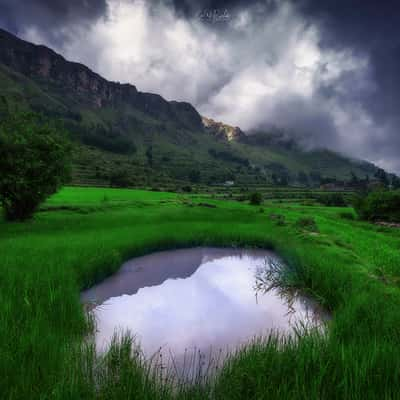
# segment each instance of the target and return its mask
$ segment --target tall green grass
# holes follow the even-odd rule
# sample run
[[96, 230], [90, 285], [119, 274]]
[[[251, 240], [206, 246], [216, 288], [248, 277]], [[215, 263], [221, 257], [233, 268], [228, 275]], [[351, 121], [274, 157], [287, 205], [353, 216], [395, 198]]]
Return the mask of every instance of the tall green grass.
[[[6, 399], [185, 399], [393, 399], [400, 398], [399, 382], [400, 378], [400, 231], [341, 218], [342, 209], [304, 206], [295, 204], [266, 204], [264, 213], [246, 204], [208, 200], [218, 207], [212, 208], [197, 206], [200, 200], [164, 193], [75, 188], [63, 190], [49, 201], [33, 220], [22, 224], [0, 222], [0, 397]], [[169, 382], [160, 383], [142, 360], [132, 352], [129, 337], [115, 343], [105, 356], [96, 355], [93, 347], [87, 340], [91, 324], [86, 317], [79, 298], [80, 291], [117, 270], [123, 260], [156, 250], [201, 245], [265, 247], [275, 249], [292, 268], [291, 285], [301, 289], [318, 299], [333, 314], [326, 334], [322, 336], [316, 332], [293, 339], [272, 337], [253, 343], [233, 356], [220, 371], [214, 383], [173, 388]], [[303, 230], [296, 221], [306, 217], [314, 217], [319, 233]], [[271, 213], [285, 215], [285, 223], [279, 226], [267, 216]]]

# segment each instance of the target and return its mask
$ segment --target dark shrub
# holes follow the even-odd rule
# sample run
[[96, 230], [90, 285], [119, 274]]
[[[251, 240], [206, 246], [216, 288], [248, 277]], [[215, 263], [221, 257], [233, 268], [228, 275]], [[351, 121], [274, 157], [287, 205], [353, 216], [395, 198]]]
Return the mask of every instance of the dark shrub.
[[199, 170], [195, 170], [195, 169], [190, 171], [188, 177], [191, 183], [199, 183], [200, 181], [201, 175]]
[[214, 149], [209, 149], [208, 151], [211, 156], [217, 159], [220, 159], [225, 161], [237, 163], [244, 166], [249, 166], [250, 164], [248, 160], [246, 159], [229, 152], [230, 151], [218, 151]]
[[125, 169], [121, 169], [113, 172], [110, 177], [110, 187], [126, 188], [132, 185], [131, 178], [128, 171], [124, 170]]
[[360, 219], [372, 221], [377, 221], [400, 222], [400, 190], [390, 191], [375, 191], [365, 195], [359, 194], [353, 197], [353, 206]]
[[182, 189], [182, 191], [188, 193], [192, 192], [192, 187], [190, 186], [183, 186]]
[[31, 217], [41, 202], [54, 193], [69, 179], [70, 167], [69, 169], [70, 146], [67, 140], [58, 133], [60, 129], [50, 123], [40, 116], [30, 113], [10, 115], [0, 123], [0, 202], [4, 209], [6, 220], [23, 220]]
[[92, 130], [87, 132], [81, 139], [86, 145], [92, 146], [111, 152], [121, 154], [134, 154], [137, 150], [136, 146], [131, 139], [120, 136], [113, 136], [112, 134], [106, 135], [97, 132], [99, 128], [95, 128]]
[[339, 193], [333, 193], [329, 194], [321, 195], [318, 197], [318, 201], [322, 204], [327, 206], [338, 207], [345, 207], [347, 204], [345, 200], [343, 195]]
[[296, 226], [299, 228], [312, 232], [319, 232], [319, 230], [315, 220], [313, 217], [301, 217], [303, 218], [299, 218], [296, 222]]
[[352, 212], [344, 211], [338, 214], [340, 218], [344, 219], [353, 220], [355, 219], [355, 217], [353, 213]]
[[275, 221], [278, 226], [284, 226], [286, 224], [285, 220], [285, 216], [280, 214], [275, 214], [273, 213], [269, 215], [269, 218], [273, 221]]
[[263, 201], [263, 197], [261, 193], [257, 192], [255, 192], [250, 195], [249, 200], [251, 205], [261, 205]]

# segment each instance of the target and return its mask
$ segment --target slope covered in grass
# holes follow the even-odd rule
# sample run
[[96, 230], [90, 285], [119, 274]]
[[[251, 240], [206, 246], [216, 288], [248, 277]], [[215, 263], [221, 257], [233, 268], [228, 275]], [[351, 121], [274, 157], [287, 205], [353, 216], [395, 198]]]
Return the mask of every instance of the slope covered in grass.
[[[173, 194], [123, 190], [67, 188], [50, 199], [32, 221], [21, 224], [0, 222], [0, 390], [3, 399], [144, 399], [171, 398], [204, 399], [211, 393], [218, 399], [398, 399], [400, 325], [400, 231], [341, 218], [344, 209], [302, 206], [294, 204], [264, 204], [264, 212], [250, 205], [207, 199], [217, 207], [209, 208], [199, 205], [204, 199]], [[79, 300], [79, 291], [113, 272], [128, 258], [155, 250], [201, 244], [231, 246], [253, 246], [273, 248], [292, 266], [291, 282], [320, 301], [333, 315], [326, 337], [310, 335], [282, 346], [276, 339], [254, 344], [234, 357], [221, 372], [212, 392], [210, 386], [186, 388], [172, 394], [168, 386], [160, 386], [151, 377], [138, 359], [132, 358], [128, 350], [129, 342], [114, 347], [107, 357], [97, 361], [92, 348], [83, 345], [85, 336], [90, 328]], [[313, 216], [320, 233], [301, 228], [297, 220]], [[284, 215], [284, 224], [268, 217], [270, 213]]]

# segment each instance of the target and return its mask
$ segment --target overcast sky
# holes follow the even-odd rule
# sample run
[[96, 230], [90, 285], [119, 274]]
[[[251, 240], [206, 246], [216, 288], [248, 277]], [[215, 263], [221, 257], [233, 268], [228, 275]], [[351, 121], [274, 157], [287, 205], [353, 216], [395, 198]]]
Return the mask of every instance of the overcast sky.
[[135, 84], [139, 90], [159, 93], [168, 99], [191, 101], [202, 114], [248, 130], [277, 126], [285, 129], [306, 147], [326, 147], [374, 162], [390, 171], [400, 172], [400, 112], [400, 3], [396, 1], [344, 0], [300, 0], [296, 1], [260, 0], [215, 1], [211, 0], [29, 0], [0, 0], [0, 26], [30, 41], [48, 45], [71, 60], [82, 62], [108, 79]]

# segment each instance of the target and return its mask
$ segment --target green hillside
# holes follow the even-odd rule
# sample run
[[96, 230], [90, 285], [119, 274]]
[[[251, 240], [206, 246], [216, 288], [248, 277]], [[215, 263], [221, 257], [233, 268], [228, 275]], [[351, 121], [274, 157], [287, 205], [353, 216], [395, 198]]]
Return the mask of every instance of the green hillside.
[[214, 185], [229, 181], [239, 184], [265, 185], [270, 184], [319, 186], [326, 178], [349, 181], [354, 175], [360, 178], [373, 175], [376, 169], [371, 163], [353, 161], [333, 152], [325, 150], [306, 152], [295, 145], [277, 140], [275, 134], [263, 132], [250, 137], [239, 130], [216, 122], [213, 126], [205, 127], [199, 114], [189, 103], [169, 102], [158, 95], [139, 92], [134, 86], [109, 82], [80, 64], [69, 62], [48, 48], [27, 43], [0, 29], [0, 90], [2, 102], [10, 112], [20, 109], [30, 109], [62, 122], [69, 132], [74, 143], [73, 184], [149, 187], [154, 186], [171, 188], [189, 184]]

